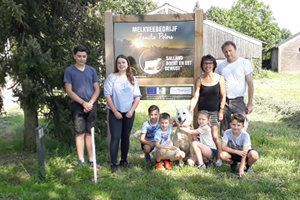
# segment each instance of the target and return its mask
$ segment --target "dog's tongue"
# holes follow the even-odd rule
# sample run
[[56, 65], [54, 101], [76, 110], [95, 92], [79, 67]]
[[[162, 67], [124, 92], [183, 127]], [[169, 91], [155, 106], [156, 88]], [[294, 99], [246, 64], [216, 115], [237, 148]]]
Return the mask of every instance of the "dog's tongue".
[[181, 125], [185, 122], [180, 122], [180, 126]]

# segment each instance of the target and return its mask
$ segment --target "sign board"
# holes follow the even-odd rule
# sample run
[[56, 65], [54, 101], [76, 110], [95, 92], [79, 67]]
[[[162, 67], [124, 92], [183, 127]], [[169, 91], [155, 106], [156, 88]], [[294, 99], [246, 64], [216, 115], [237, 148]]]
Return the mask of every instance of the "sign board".
[[194, 66], [195, 32], [195, 21], [176, 21], [174, 22], [156, 22], [114, 23], [114, 41], [115, 59], [120, 53], [130, 57], [132, 73], [137, 78], [167, 78], [194, 77]]
[[191, 86], [184, 85], [186, 86], [140, 86], [140, 88], [142, 96], [141, 100], [190, 100], [193, 96], [193, 88], [192, 84]]

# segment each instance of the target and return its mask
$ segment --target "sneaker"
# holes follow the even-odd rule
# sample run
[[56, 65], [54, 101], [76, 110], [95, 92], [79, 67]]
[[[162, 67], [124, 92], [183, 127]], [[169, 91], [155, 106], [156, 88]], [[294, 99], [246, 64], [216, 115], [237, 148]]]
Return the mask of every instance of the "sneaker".
[[220, 159], [218, 159], [215, 164], [216, 164], [217, 168], [218, 167], [222, 166], [222, 160]]
[[81, 161], [82, 160], [78, 160], [78, 164], [76, 165], [76, 169], [77, 167], [81, 167], [86, 163]]
[[165, 170], [164, 166], [163, 166], [162, 162], [157, 162], [156, 165], [157, 168], [163, 171]]
[[151, 161], [151, 156], [150, 155], [148, 156], [145, 155], [145, 159], [147, 163], [150, 163]]
[[121, 167], [127, 168], [131, 166], [130, 165], [127, 161], [128, 160], [125, 160], [121, 159], [119, 165]]
[[234, 163], [230, 164], [231, 166], [231, 170], [232, 172], [236, 171], [237, 163], [238, 162], [232, 162]]
[[111, 173], [116, 173], [118, 169], [118, 166], [117, 165], [113, 165], [112, 163], [111, 168]]
[[246, 164], [246, 168], [245, 172], [247, 173], [252, 171], [252, 167], [253, 166]]
[[215, 167], [216, 163], [215, 164], [215, 160], [211, 159], [210, 158], [206, 164], [205, 162], [206, 167]]
[[164, 165], [165, 169], [171, 170], [171, 162], [167, 160], [164, 160]]
[[203, 165], [198, 165], [197, 169], [198, 168], [200, 170], [206, 169], [206, 168], [205, 164], [201, 164]]
[[[102, 168], [100, 165], [101, 164], [96, 163], [96, 169], [98, 170]], [[93, 166], [93, 160], [92, 162], [88, 161], [88, 163], [92, 168]]]

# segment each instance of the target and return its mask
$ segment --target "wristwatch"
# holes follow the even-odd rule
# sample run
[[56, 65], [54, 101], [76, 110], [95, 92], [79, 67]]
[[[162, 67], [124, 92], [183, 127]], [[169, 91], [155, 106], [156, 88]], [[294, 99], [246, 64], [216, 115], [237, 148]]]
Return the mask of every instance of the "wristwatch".
[[90, 104], [93, 105], [93, 101], [89, 101]]

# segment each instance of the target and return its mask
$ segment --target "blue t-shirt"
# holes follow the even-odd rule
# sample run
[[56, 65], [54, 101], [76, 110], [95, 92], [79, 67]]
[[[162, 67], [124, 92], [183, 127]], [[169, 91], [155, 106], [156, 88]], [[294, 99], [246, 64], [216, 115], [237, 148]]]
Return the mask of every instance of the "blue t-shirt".
[[157, 143], [157, 141], [160, 142], [161, 145], [166, 146], [171, 146], [171, 139], [173, 127], [173, 124], [169, 124], [171, 125], [169, 126], [167, 131], [163, 132], [161, 128], [156, 131], [155, 134], [154, 139]]
[[142, 127], [142, 134], [146, 134], [145, 138], [147, 142], [148, 141], [151, 142], [155, 142], [154, 138], [155, 134], [155, 133], [159, 128], [160, 130], [160, 126], [158, 122], [157, 123], [155, 126], [152, 125], [149, 119], [148, 121], [144, 122], [143, 126]]
[[232, 149], [241, 150], [239, 151], [243, 150], [243, 147], [248, 147], [249, 151], [251, 148], [251, 143], [249, 134], [246, 132], [242, 131], [240, 135], [236, 138], [235, 138], [231, 129], [229, 129], [224, 132], [224, 135], [222, 139], [222, 142], [226, 142], [228, 147]]
[[64, 77], [64, 83], [68, 83], [72, 85], [72, 91], [77, 94], [80, 98], [87, 102], [89, 101], [94, 93], [94, 83], [100, 82], [95, 69], [87, 65], [85, 67], [84, 71], [80, 71], [75, 65], [72, 65], [65, 70]]

